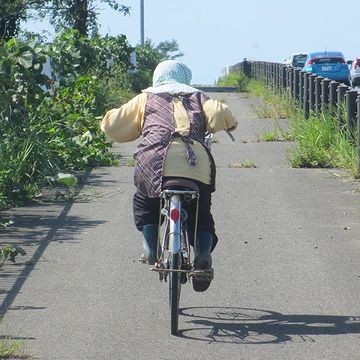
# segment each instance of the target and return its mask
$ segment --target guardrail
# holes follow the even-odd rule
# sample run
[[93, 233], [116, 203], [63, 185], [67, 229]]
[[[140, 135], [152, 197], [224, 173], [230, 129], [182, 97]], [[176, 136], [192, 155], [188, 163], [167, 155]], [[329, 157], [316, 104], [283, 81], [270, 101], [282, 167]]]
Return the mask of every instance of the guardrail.
[[194, 85], [197, 89], [202, 91], [205, 92], [235, 92], [238, 90], [237, 87], [229, 86], [200, 86]]
[[238, 65], [239, 69], [250, 77], [260, 80], [266, 83], [269, 87], [282, 92], [288, 91], [292, 98], [297, 101], [303, 112], [305, 118], [308, 119], [312, 112], [325, 112], [336, 118], [339, 130], [346, 131], [347, 139], [352, 142], [351, 133], [357, 130], [356, 143], [357, 147], [358, 169], [360, 173], [360, 94], [357, 90], [352, 88], [345, 84], [334, 81], [279, 63], [256, 61], [242, 63]]

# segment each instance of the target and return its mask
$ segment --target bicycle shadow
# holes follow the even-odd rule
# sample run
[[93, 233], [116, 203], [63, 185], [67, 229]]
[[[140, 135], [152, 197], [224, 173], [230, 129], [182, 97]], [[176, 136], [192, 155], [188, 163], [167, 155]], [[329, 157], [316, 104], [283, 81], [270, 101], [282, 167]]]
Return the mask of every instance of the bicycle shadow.
[[292, 341], [297, 337], [302, 341], [308, 341], [315, 342], [314, 337], [321, 335], [360, 334], [360, 316], [346, 316], [326, 315], [304, 314], [294, 314], [287, 315], [277, 312], [259, 309], [232, 307], [189, 307], [180, 309], [179, 313], [188, 324], [194, 325], [194, 327], [179, 330], [178, 336], [183, 338], [201, 341], [220, 343], [243, 344], [275, 344]]

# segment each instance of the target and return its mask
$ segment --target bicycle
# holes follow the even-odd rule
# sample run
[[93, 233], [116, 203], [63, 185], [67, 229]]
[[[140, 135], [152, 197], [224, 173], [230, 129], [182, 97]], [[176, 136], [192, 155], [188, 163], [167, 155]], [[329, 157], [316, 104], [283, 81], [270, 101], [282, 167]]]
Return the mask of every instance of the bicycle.
[[[198, 281], [206, 280], [204, 281], [212, 280], [214, 276], [214, 272], [212, 268], [208, 269], [194, 269], [191, 253], [190, 238], [188, 226], [188, 221], [189, 215], [186, 209], [192, 201], [196, 201], [195, 212], [195, 219], [193, 237], [193, 252], [196, 253], [196, 249], [197, 239], [196, 240], [199, 203], [199, 187], [195, 182], [184, 178], [174, 178], [164, 181], [163, 189], [160, 195], [162, 205], [159, 218], [159, 229], [163, 228], [163, 234], [157, 248], [158, 260], [150, 270], [158, 272], [160, 281], [164, 281], [169, 283], [169, 302], [170, 312], [171, 334], [176, 335], [178, 331], [178, 325], [179, 305], [181, 290], [181, 285], [191, 281], [194, 276]], [[209, 133], [206, 138], [205, 144], [211, 151], [211, 146], [213, 135]], [[228, 131], [228, 134], [234, 142], [233, 137]]]
[[150, 270], [158, 272], [160, 281], [169, 282], [169, 304], [171, 316], [171, 334], [176, 336], [178, 329], [178, 322], [179, 304], [181, 289], [181, 285], [189, 281], [194, 276], [209, 279], [213, 279], [213, 269], [201, 270], [194, 270], [191, 255], [190, 238], [187, 221], [189, 215], [185, 207], [194, 200], [196, 204], [194, 238], [194, 251], [196, 251], [196, 233], [199, 202], [199, 189], [196, 183], [187, 179], [171, 179], [164, 182], [161, 197], [163, 204], [160, 215], [164, 217], [163, 234], [158, 251], [159, 256], [155, 266]]

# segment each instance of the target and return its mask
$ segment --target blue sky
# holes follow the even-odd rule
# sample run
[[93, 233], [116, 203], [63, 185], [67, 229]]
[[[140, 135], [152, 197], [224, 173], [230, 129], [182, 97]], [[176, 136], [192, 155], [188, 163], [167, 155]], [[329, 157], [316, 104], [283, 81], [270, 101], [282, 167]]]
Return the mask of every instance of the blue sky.
[[[354, 2], [347, 5], [337, 0], [316, 0], [307, 2], [290, 0], [259, 0], [255, 1], [233, 0], [212, 1], [208, 0], [145, 0], [145, 38], [151, 40], [156, 46], [160, 41], [176, 39], [184, 55], [181, 59], [193, 72], [193, 84], [212, 84], [225, 66], [234, 64], [246, 57], [250, 59], [281, 62], [293, 52], [324, 50], [342, 50], [347, 60], [360, 55], [360, 47], [357, 35], [359, 30], [355, 18], [351, 13]], [[112, 35], [125, 34], [132, 46], [140, 43], [140, 0], [124, 0], [120, 2], [131, 7], [130, 16], [124, 16], [113, 11], [105, 4], [98, 3], [100, 31], [103, 35], [108, 34]], [[47, 22], [28, 25], [29, 30], [49, 30]]]

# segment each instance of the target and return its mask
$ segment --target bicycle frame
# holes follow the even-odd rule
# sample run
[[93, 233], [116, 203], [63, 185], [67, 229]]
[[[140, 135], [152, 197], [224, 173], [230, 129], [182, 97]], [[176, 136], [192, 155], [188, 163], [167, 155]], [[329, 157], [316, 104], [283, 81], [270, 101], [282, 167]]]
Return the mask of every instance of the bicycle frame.
[[164, 204], [161, 210], [159, 220], [159, 228], [161, 224], [161, 217], [165, 215], [164, 231], [161, 244], [161, 252], [158, 261], [151, 270], [158, 272], [160, 281], [169, 279], [169, 304], [171, 312], [171, 334], [176, 335], [178, 330], [179, 303], [181, 290], [181, 284], [186, 283], [189, 277], [193, 274], [190, 256], [190, 247], [187, 224], [188, 213], [182, 205], [196, 199], [195, 230], [196, 235], [199, 203], [199, 193], [193, 190], [179, 189], [165, 189], [161, 194]]
[[[179, 254], [181, 247], [181, 239], [182, 233], [181, 229], [182, 215], [182, 205], [180, 197], [177, 195], [172, 195], [170, 199], [170, 210], [169, 233], [169, 251], [173, 254]], [[177, 221], [172, 218], [171, 213], [174, 212], [178, 217]]]
[[[168, 226], [169, 232], [164, 236], [168, 235], [168, 239], [164, 238], [162, 245], [162, 252], [167, 249], [173, 254], [177, 254], [182, 251], [181, 246], [182, 240], [187, 242], [185, 245], [187, 252], [190, 253], [190, 248], [188, 242], [188, 239], [184, 239], [184, 229], [186, 226], [187, 214], [183, 206], [183, 202], [186, 201], [196, 200], [195, 229], [194, 237], [196, 237], [198, 215], [198, 207], [199, 195], [196, 191], [190, 190], [181, 190], [176, 189], [172, 190], [164, 190], [162, 193], [162, 198], [164, 199], [165, 203], [163, 208], [161, 214], [166, 216], [165, 230]], [[178, 215], [177, 219], [171, 217], [172, 212]], [[195, 238], [193, 243], [197, 243]]]

